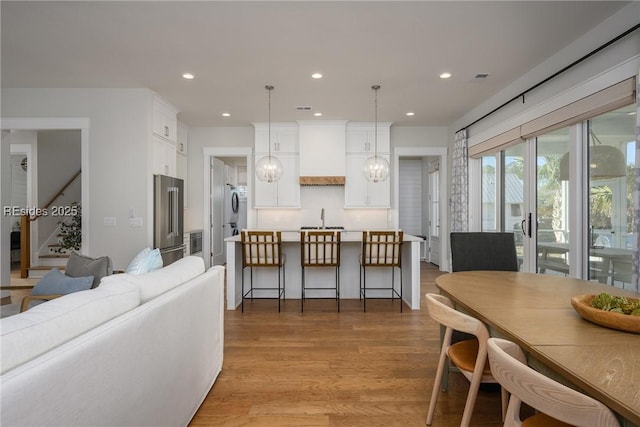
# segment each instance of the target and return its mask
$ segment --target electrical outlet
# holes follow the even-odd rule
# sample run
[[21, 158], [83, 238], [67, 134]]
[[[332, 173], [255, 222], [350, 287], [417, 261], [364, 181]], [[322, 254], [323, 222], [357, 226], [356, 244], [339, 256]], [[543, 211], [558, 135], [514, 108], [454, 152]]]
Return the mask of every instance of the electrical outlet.
[[106, 227], [115, 227], [117, 222], [116, 219], [116, 217], [104, 217], [103, 220], [103, 225]]

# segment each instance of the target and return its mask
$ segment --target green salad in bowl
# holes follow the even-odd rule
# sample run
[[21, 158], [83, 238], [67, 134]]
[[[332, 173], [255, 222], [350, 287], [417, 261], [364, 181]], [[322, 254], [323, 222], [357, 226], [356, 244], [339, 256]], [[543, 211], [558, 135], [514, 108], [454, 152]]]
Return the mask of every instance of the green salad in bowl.
[[635, 316], [640, 316], [640, 300], [630, 300], [622, 296], [616, 296], [605, 293], [601, 293], [594, 297], [591, 303], [592, 307], [600, 310]]

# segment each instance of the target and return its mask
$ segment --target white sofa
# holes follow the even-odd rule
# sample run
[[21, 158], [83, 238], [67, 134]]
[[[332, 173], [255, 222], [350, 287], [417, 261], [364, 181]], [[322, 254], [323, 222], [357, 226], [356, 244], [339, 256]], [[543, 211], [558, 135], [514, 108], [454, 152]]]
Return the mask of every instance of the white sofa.
[[224, 267], [216, 266], [205, 272], [203, 260], [197, 257], [186, 257], [166, 267], [144, 275], [116, 274], [103, 279], [99, 287], [67, 295], [37, 306], [23, 313], [0, 320], [0, 426], [184, 426], [188, 424], [207, 394], [221, 370], [223, 361]]

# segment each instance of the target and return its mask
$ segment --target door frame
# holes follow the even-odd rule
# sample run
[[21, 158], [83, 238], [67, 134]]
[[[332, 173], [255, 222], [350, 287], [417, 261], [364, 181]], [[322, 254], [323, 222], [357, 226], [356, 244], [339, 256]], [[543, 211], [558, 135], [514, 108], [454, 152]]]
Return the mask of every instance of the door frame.
[[210, 215], [210, 196], [211, 192], [210, 175], [209, 171], [210, 167], [211, 157], [246, 157], [247, 161], [247, 227], [251, 227], [254, 223], [253, 218], [253, 212], [252, 189], [254, 168], [253, 155], [253, 147], [246, 147], [223, 146], [219, 147], [203, 147], [203, 200], [206, 200], [203, 204], [203, 217], [204, 221], [203, 232], [203, 255], [206, 267], [210, 268], [211, 250], [211, 235], [210, 230], [211, 226]]
[[[2, 131], [19, 130], [31, 130], [35, 131], [46, 130], [79, 130], [81, 137], [81, 192], [83, 216], [82, 225], [82, 242], [80, 252], [84, 254], [89, 253], [91, 236], [89, 231], [91, 223], [91, 207], [89, 194], [90, 180], [89, 149], [89, 139], [90, 119], [83, 117], [71, 117], [69, 118], [0, 118], [1, 127]], [[0, 257], [0, 282], [9, 284], [10, 278], [9, 257]], [[3, 218], [1, 234], [2, 240], [2, 253], [9, 249], [9, 239], [4, 237], [4, 233], [8, 233], [8, 216], [5, 223]], [[1, 149], [0, 162], [7, 165], [9, 160], [5, 159], [5, 153], [10, 159], [10, 147], [6, 147], [6, 152]], [[3, 206], [7, 206], [9, 194], [5, 194], [5, 186], [1, 187], [0, 196]]]
[[393, 227], [399, 228], [399, 179], [400, 157], [439, 157], [441, 178], [440, 181], [440, 218], [441, 222], [440, 227], [440, 271], [449, 271], [448, 239], [442, 237], [448, 233], [448, 225], [447, 204], [442, 202], [448, 200], [447, 179], [442, 179], [448, 176], [447, 171], [448, 160], [447, 153], [447, 147], [394, 147], [393, 152], [393, 178], [394, 182], [393, 193], [393, 202], [391, 211]]

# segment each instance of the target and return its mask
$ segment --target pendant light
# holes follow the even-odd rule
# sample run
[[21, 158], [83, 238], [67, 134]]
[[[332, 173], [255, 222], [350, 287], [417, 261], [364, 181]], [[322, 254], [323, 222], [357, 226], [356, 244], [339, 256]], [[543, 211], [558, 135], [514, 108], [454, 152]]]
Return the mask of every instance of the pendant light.
[[380, 89], [380, 85], [373, 85], [372, 88], [375, 94], [374, 102], [375, 108], [374, 142], [374, 155], [366, 160], [364, 164], [363, 171], [367, 181], [374, 183], [383, 182], [389, 177], [390, 167], [389, 163], [385, 158], [378, 156], [377, 148], [378, 130], [377, 131], [378, 123], [378, 117], [377, 104], [378, 90]]
[[256, 175], [260, 181], [271, 183], [277, 182], [281, 178], [283, 171], [282, 164], [279, 159], [271, 155], [271, 91], [275, 88], [271, 84], [264, 87], [268, 92], [268, 105], [269, 109], [268, 122], [268, 155], [261, 158], [256, 164]]
[[[588, 151], [589, 165], [589, 177], [594, 180], [617, 178], [626, 176], [626, 162], [625, 157], [621, 150], [613, 146], [603, 144], [590, 128], [589, 134], [593, 142]], [[560, 167], [560, 180], [569, 180], [569, 153], [567, 153], [561, 158]]]

